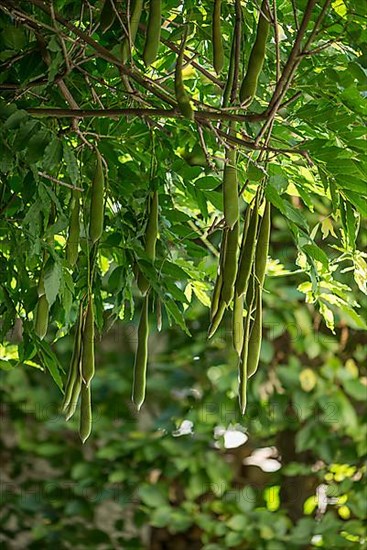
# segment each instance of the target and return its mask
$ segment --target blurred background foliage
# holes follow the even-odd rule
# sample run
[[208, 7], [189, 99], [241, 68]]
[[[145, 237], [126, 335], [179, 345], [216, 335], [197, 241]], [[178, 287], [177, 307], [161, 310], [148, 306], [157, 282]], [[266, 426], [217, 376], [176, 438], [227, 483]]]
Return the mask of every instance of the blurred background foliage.
[[[162, 334], [151, 329], [148, 398], [140, 414], [136, 414], [130, 402], [133, 354], [136, 343], [136, 321], [115, 324], [97, 346], [97, 374], [94, 386], [94, 423], [92, 438], [82, 447], [77, 434], [77, 418], [66, 425], [59, 412], [60, 391], [41, 370], [26, 365], [2, 372], [2, 539], [7, 548], [188, 548], [222, 549], [365, 548], [367, 535], [362, 521], [367, 511], [365, 486], [367, 355], [366, 332], [351, 327], [351, 321], [341, 313], [336, 318], [335, 334], [329, 331], [312, 305], [305, 305], [303, 295], [295, 289], [303, 276], [296, 273], [284, 275], [272, 261], [266, 285], [264, 329], [266, 336], [262, 350], [260, 370], [250, 383], [247, 416], [240, 416], [237, 404], [237, 374], [230, 344], [230, 321], [209, 345], [206, 339], [208, 311], [195, 297], [185, 313], [192, 339], [177, 328], [164, 327]], [[271, 253], [282, 242], [284, 269], [295, 269], [292, 244], [279, 216], [275, 216]], [[63, 365], [68, 363], [73, 338], [64, 336], [53, 346]], [[9, 344], [2, 351], [10, 356], [15, 344]]]

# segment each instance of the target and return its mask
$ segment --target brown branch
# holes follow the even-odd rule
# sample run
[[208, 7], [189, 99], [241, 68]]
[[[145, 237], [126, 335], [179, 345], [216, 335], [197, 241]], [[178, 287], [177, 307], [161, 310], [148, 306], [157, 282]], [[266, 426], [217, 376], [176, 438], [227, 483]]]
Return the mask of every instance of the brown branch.
[[291, 0], [292, 7], [294, 19], [296, 29], [298, 32], [299, 26], [299, 24], [297, 14], [297, 8], [295, 4], [295, 0]]
[[[58, 118], [85, 118], [96, 117], [109, 118], [125, 116], [151, 117], [156, 116], [163, 118], [181, 118], [182, 114], [176, 109], [131, 108], [117, 109], [71, 109], [49, 108], [30, 108], [25, 110], [30, 114], [36, 116], [48, 116]], [[242, 115], [233, 114], [221, 111], [198, 111], [193, 112], [196, 119], [209, 120], [250, 121], [266, 120], [267, 115], [263, 113]]]
[[228, 133], [217, 128], [216, 132], [228, 142], [232, 143], [251, 150], [273, 152], [279, 154], [287, 154], [285, 155], [293, 154], [297, 154], [304, 157], [308, 160], [309, 156], [308, 151], [295, 148], [278, 148], [266, 146], [258, 145], [252, 141], [248, 141], [244, 139], [238, 138], [237, 136]]
[[304, 46], [303, 50], [307, 50], [314, 39], [322, 22], [331, 3], [331, 0], [325, 0], [325, 2], [321, 11], [317, 19], [314, 27]]
[[313, 10], [318, 0], [308, 0], [308, 1], [301, 24], [292, 49], [276, 87], [269, 105], [269, 110], [271, 110], [277, 103], [282, 95], [284, 88], [295, 65], [299, 63], [298, 57], [300, 52], [300, 48], [302, 40], [306, 32], [308, 24], [311, 18]]
[[[54, 11], [54, 16], [57, 22], [62, 25], [94, 49], [98, 54], [102, 58], [118, 67], [123, 74], [130, 77], [144, 88], [163, 101], [174, 107], [176, 104], [168, 94], [150, 80], [144, 77], [137, 71], [127, 66], [107, 49], [77, 27], [72, 24], [58, 13]], [[29, 0], [29, 3], [37, 7], [51, 17], [51, 11], [45, 3], [41, 0]], [[6, 4], [12, 5], [11, 0], [5, 0]]]
[[274, 29], [274, 36], [276, 55], [276, 82], [278, 82], [280, 77], [280, 42], [278, 25], [277, 10], [277, 5], [276, 0], [273, 0], [273, 8], [272, 15], [273, 21], [272, 21]]
[[[273, 119], [274, 119], [283, 99], [291, 84], [297, 69], [302, 59], [301, 44], [311, 18], [312, 12], [318, 0], [308, 0], [304, 14], [297, 36], [290, 54], [269, 104], [268, 111], [268, 118], [257, 136], [256, 143], [258, 144], [272, 124]], [[308, 47], [315, 35], [323, 19], [330, 4], [331, 0], [326, 0], [313, 29], [304, 47]]]
[[73, 185], [62, 181], [54, 177], [49, 175], [44, 172], [40, 171], [39, 170], [38, 175], [56, 184], [67, 187], [71, 189], [77, 190], [82, 192], [85, 190], [84, 189]]

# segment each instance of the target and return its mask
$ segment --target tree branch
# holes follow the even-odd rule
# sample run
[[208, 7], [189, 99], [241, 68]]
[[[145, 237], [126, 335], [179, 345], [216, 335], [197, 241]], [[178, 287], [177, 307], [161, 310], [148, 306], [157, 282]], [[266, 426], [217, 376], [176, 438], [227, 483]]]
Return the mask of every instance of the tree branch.
[[[71, 109], [49, 108], [31, 108], [27, 109], [28, 113], [35, 116], [46, 116], [58, 118], [85, 118], [98, 117], [107, 118], [136, 116], [141, 117], [152, 117], [157, 116], [163, 118], [182, 118], [183, 115], [177, 109], [165, 109], [139, 108], [107, 109]], [[267, 113], [251, 114], [242, 115], [229, 113], [219, 110], [217, 111], [194, 111], [195, 118], [207, 120], [251, 121], [260, 121], [267, 118]]]
[[67, 187], [71, 189], [76, 190], [83, 192], [85, 190], [84, 189], [62, 181], [52, 176], [51, 176], [44, 172], [40, 171], [38, 171], [38, 175], [56, 184]]
[[[87, 34], [71, 23], [55, 11], [54, 14], [55, 20], [81, 39], [84, 42], [93, 48], [99, 55], [102, 58], [118, 67], [122, 73], [130, 77], [144, 88], [163, 101], [174, 107], [176, 106], [176, 102], [172, 100], [170, 96], [158, 86], [148, 79], [144, 77], [137, 71], [129, 67], [118, 58], [109, 52], [110, 51], [93, 39]], [[52, 18], [51, 11], [45, 3], [41, 0], [29, 0], [29, 3], [37, 7]], [[13, 7], [11, 0], [5, 0], [5, 2], [10, 8]], [[55, 33], [55, 28], [51, 30]]]
[[[308, 0], [304, 15], [292, 49], [276, 87], [272, 97], [269, 103], [268, 112], [268, 118], [264, 125], [257, 136], [256, 143], [260, 141], [270, 126], [280, 107], [282, 101], [291, 84], [296, 71], [302, 59], [301, 50], [301, 44], [311, 18], [313, 10], [318, 0]], [[314, 27], [304, 47], [308, 47], [315, 35], [320, 24], [326, 13], [327, 9], [330, 4], [331, 0], [326, 0]]]

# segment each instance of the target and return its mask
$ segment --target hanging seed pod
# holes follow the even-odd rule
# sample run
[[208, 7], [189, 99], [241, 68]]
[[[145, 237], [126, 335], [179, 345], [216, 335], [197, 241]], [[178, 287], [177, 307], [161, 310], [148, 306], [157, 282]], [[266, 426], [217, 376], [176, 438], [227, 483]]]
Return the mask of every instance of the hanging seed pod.
[[236, 152], [233, 148], [226, 151], [226, 160], [223, 175], [223, 182], [222, 186], [223, 190], [223, 201], [224, 215], [226, 226], [232, 229], [235, 224], [238, 220], [239, 214], [238, 185], [237, 177]]
[[103, 230], [104, 206], [104, 176], [101, 156], [98, 150], [96, 150], [97, 158], [97, 162], [95, 174], [92, 182], [91, 195], [90, 215], [89, 236], [93, 244], [99, 240], [102, 234]]
[[224, 301], [222, 299], [219, 303], [217, 310], [210, 324], [208, 331], [208, 339], [209, 339], [214, 335], [218, 328], [222, 320], [224, 313], [226, 309], [226, 305]]
[[266, 201], [264, 212], [260, 228], [259, 235], [256, 246], [255, 259], [255, 274], [260, 285], [261, 288], [264, 283], [268, 253], [269, 249], [269, 244], [271, 224], [271, 203], [268, 201]]
[[162, 328], [162, 307], [160, 298], [157, 297], [156, 300], [156, 312], [157, 328], [158, 332], [161, 332]]
[[64, 398], [62, 404], [62, 411], [65, 412], [69, 406], [72, 396], [74, 386], [77, 382], [81, 375], [80, 368], [81, 355], [82, 347], [82, 329], [83, 327], [82, 306], [80, 306], [78, 319], [75, 333], [74, 342], [73, 352], [69, 368], [68, 378], [65, 385], [65, 389]]
[[46, 336], [48, 327], [49, 313], [49, 305], [45, 294], [42, 294], [39, 299], [36, 307], [34, 327], [35, 333], [41, 340]]
[[[153, 262], [155, 261], [156, 253], [156, 246], [158, 235], [158, 193], [159, 192], [155, 191], [151, 200], [150, 209], [146, 231], [145, 238], [145, 251], [149, 259]], [[137, 282], [140, 292], [145, 296], [150, 287], [149, 283], [142, 273], [139, 271]]]
[[144, 2], [141, 0], [135, 0], [132, 11], [129, 24], [129, 31], [130, 33], [129, 38], [125, 37], [122, 43], [121, 48], [121, 58], [123, 63], [126, 63], [129, 58], [130, 54], [130, 48], [134, 45], [141, 17]]
[[81, 371], [84, 384], [88, 387], [94, 375], [95, 371], [94, 340], [94, 321], [93, 298], [90, 294], [87, 310], [83, 333], [82, 358], [82, 367]]
[[249, 106], [253, 99], [256, 93], [258, 81], [264, 62], [266, 50], [266, 44], [270, 26], [269, 21], [269, 14], [267, 8], [267, 4], [268, 0], [263, 0], [260, 10], [260, 14], [257, 29], [256, 37], [249, 59], [246, 73], [241, 85], [240, 92], [240, 102]]
[[138, 343], [135, 358], [132, 400], [139, 411], [145, 399], [146, 389], [146, 376], [148, 356], [149, 323], [148, 307], [149, 305], [149, 294], [147, 294], [144, 299], [138, 329]]
[[256, 196], [255, 205], [250, 215], [250, 219], [246, 237], [243, 241], [241, 249], [239, 264], [236, 282], [236, 294], [240, 296], [246, 294], [249, 278], [254, 260], [258, 223], [258, 200]]
[[79, 433], [83, 445], [88, 438], [91, 432], [92, 424], [92, 419], [91, 396], [91, 388], [82, 382], [81, 393], [80, 420]]
[[[82, 379], [80, 374], [76, 379], [74, 384], [72, 388], [71, 397], [69, 403], [64, 412], [65, 412], [66, 417], [66, 421], [70, 420], [75, 413], [77, 406], [81, 390], [82, 384]], [[79, 368], [80, 370], [80, 365]]]
[[250, 281], [247, 299], [248, 304], [246, 317], [244, 321], [243, 340], [243, 344], [238, 364], [239, 378], [239, 403], [242, 414], [245, 413], [247, 401], [247, 390], [248, 368], [248, 363], [249, 343], [252, 315], [254, 287], [255, 282], [253, 275]]
[[242, 415], [245, 413], [247, 402], [247, 385], [248, 351], [248, 344], [250, 328], [250, 313], [247, 311], [247, 315], [244, 321], [244, 331], [243, 344], [241, 352], [238, 363], [239, 394], [239, 404]]
[[243, 348], [244, 334], [244, 321], [243, 317], [244, 307], [244, 300], [243, 296], [235, 296], [234, 301], [233, 308], [232, 331], [232, 336], [233, 346], [239, 357]]
[[194, 112], [191, 105], [189, 96], [184, 86], [183, 79], [182, 70], [184, 50], [185, 44], [185, 40], [184, 40], [177, 58], [175, 72], [175, 94], [178, 106], [183, 116], [190, 120], [194, 120]]
[[264, 283], [269, 244], [271, 221], [271, 206], [269, 202], [266, 202], [256, 247], [255, 260], [255, 268], [256, 290], [255, 294], [256, 308], [255, 316], [249, 342], [248, 359], [248, 379], [257, 371], [259, 362], [262, 338], [262, 288]]
[[223, 230], [222, 236], [222, 240], [220, 249], [220, 253], [218, 265], [217, 275], [211, 302], [210, 316], [210, 320], [212, 321], [219, 308], [221, 291], [223, 282], [223, 272], [224, 262], [228, 232]]
[[224, 62], [224, 54], [222, 37], [221, 26], [221, 0], [214, 0], [214, 4], [212, 20], [212, 36], [213, 58], [213, 65], [215, 70], [218, 75], [220, 74], [223, 68]]
[[238, 236], [239, 238], [239, 225], [237, 221], [232, 230], [228, 229], [227, 245], [225, 254], [223, 272], [223, 281], [221, 293], [221, 298], [228, 307], [234, 295], [235, 284], [237, 272]]
[[261, 346], [262, 336], [262, 292], [259, 286], [257, 284], [256, 293], [256, 304], [255, 317], [251, 331], [248, 347], [248, 362], [247, 377], [250, 378], [257, 370], [259, 362]]
[[217, 276], [215, 283], [214, 289], [211, 302], [210, 315], [210, 320], [212, 321], [218, 309], [220, 301], [221, 290], [222, 288], [223, 278], [221, 273], [218, 273]]
[[146, 39], [144, 48], [143, 57], [144, 62], [147, 67], [151, 65], [155, 60], [157, 56], [158, 51], [160, 42], [161, 26], [161, 0], [150, 0], [149, 5], [149, 12], [147, 30], [146, 35]]
[[72, 267], [76, 264], [78, 257], [78, 253], [80, 230], [80, 194], [78, 190], [74, 190], [72, 195], [71, 204], [71, 209], [69, 231], [68, 237], [66, 245], [66, 257], [68, 262]]

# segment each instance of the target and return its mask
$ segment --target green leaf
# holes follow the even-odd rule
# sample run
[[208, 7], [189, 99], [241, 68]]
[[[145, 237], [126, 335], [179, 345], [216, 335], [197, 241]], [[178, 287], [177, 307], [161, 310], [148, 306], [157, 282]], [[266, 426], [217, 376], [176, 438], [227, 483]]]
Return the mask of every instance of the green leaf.
[[61, 274], [61, 268], [59, 264], [50, 259], [47, 263], [45, 267], [44, 278], [44, 282], [46, 297], [50, 308], [55, 301], [58, 294], [60, 288]]
[[27, 160], [32, 164], [35, 163], [43, 157], [47, 146], [48, 146], [50, 136], [48, 130], [42, 129], [32, 136], [28, 143], [26, 151]]
[[39, 353], [41, 357], [42, 363], [47, 369], [50, 373], [53, 379], [61, 391], [63, 391], [63, 383], [60, 374], [61, 369], [56, 357], [49, 347], [47, 343], [43, 341], [37, 340], [35, 343], [38, 349], [38, 353]]
[[73, 151], [66, 141], [64, 141], [63, 146], [63, 154], [67, 172], [73, 184], [76, 186], [79, 178], [79, 171], [77, 161]]
[[360, 380], [356, 379], [348, 379], [343, 382], [343, 385], [346, 391], [352, 398], [362, 402], [366, 402], [367, 398], [367, 386], [363, 384]]
[[25, 33], [23, 28], [11, 26], [6, 26], [2, 33], [2, 39], [6, 47], [12, 50], [16, 50], [21, 49], [25, 46], [26, 42], [26, 38]]
[[347, 191], [344, 188], [343, 193], [358, 210], [361, 215], [365, 218], [367, 217], [367, 204], [366, 195], [361, 195], [351, 191]]
[[275, 207], [279, 209], [281, 213], [285, 215], [285, 217], [304, 229], [308, 230], [308, 224], [305, 218], [302, 213], [281, 197], [276, 189], [272, 185], [268, 184], [265, 190], [265, 194], [267, 198]]
[[152, 508], [159, 508], [168, 504], [168, 500], [166, 495], [163, 492], [161, 487], [156, 485], [148, 485], [146, 484], [139, 487], [139, 496], [142, 502], [146, 505]]
[[61, 139], [54, 137], [50, 142], [46, 148], [45, 151], [42, 163], [43, 168], [46, 170], [51, 170], [58, 166], [61, 161], [62, 157], [62, 148], [63, 150]]
[[318, 246], [315, 244], [307, 244], [302, 246], [302, 250], [304, 250], [308, 256], [310, 256], [312, 259], [322, 263], [322, 265], [326, 268], [328, 268], [328, 258], [324, 251]]
[[164, 305], [166, 309], [168, 317], [176, 322], [189, 337], [190, 333], [187, 327], [182, 313], [174, 301], [169, 299], [164, 301]]
[[22, 110], [15, 110], [9, 117], [6, 121], [3, 126], [4, 129], [13, 130], [19, 128], [22, 122], [24, 122], [28, 117], [28, 115], [26, 111]]
[[343, 198], [345, 197], [340, 197], [340, 210], [341, 220], [345, 236], [345, 242], [346, 246], [355, 251], [356, 242], [357, 226], [357, 218], [354, 210], [350, 203]]

